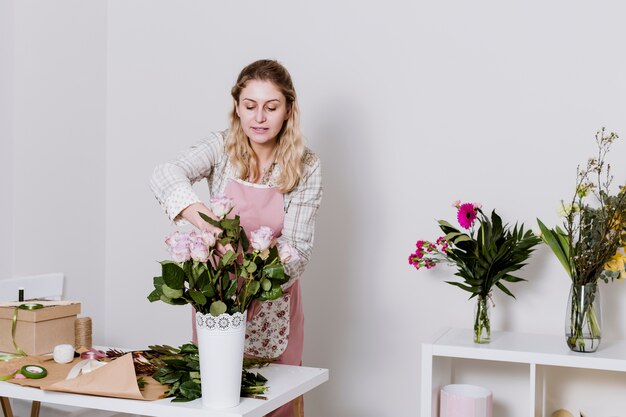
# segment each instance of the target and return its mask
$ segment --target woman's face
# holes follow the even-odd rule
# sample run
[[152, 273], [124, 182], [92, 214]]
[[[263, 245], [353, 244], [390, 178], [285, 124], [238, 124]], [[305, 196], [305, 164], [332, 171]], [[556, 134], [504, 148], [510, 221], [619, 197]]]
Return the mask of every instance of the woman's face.
[[236, 105], [236, 112], [240, 119], [243, 130], [249, 139], [252, 147], [259, 146], [263, 147], [275, 145], [277, 136], [281, 129], [284, 122], [289, 118], [289, 111], [285, 97], [279, 89], [271, 81], [254, 80], [250, 80], [242, 90], [239, 97], [239, 101]]

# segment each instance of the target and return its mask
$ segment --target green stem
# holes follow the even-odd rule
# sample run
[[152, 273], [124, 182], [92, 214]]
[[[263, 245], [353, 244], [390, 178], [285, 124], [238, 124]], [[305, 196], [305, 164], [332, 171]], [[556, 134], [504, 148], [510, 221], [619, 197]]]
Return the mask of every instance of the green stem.
[[[475, 318], [474, 327], [474, 343], [488, 343], [490, 340], [490, 321], [488, 308], [488, 302], [487, 297], [478, 296]], [[487, 333], [483, 336], [483, 332]]]

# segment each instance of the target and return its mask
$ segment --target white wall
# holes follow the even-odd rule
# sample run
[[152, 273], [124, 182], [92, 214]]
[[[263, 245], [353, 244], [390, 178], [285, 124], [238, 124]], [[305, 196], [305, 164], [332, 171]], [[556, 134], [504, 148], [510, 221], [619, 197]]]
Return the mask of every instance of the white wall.
[[14, 52], [13, 0], [0, 0], [0, 195], [4, 196], [0, 205], [0, 232], [0, 277], [9, 277], [12, 273], [13, 250], [12, 237], [12, 208], [13, 198], [6, 198], [13, 195], [13, 160], [12, 156], [13, 130], [13, 86]]
[[[481, 201], [487, 210], [494, 208], [507, 220], [533, 224], [536, 217], [555, 224], [559, 199], [569, 197], [575, 181], [575, 167], [594, 152], [593, 134], [601, 125], [626, 136], [626, 56], [622, 45], [626, 30], [620, 20], [626, 10], [621, 2], [462, 2], [307, 2], [235, 2], [113, 0], [92, 3], [61, 1], [43, 11], [54, 19], [40, 20], [45, 3], [31, 1], [16, 7], [15, 34], [16, 61], [14, 166], [15, 273], [43, 269], [67, 270], [72, 295], [83, 301], [94, 317], [102, 343], [142, 347], [155, 343], [181, 344], [190, 338], [188, 309], [147, 303], [152, 277], [160, 272], [156, 261], [167, 257], [161, 240], [172, 228], [149, 191], [147, 181], [153, 167], [213, 130], [226, 127], [230, 88], [241, 66], [261, 57], [277, 58], [291, 70], [300, 98], [307, 142], [322, 157], [325, 189], [313, 260], [303, 279], [306, 326], [305, 364], [331, 368], [331, 381], [306, 397], [308, 416], [413, 416], [419, 405], [420, 345], [442, 326], [470, 327], [473, 306], [461, 291], [443, 283], [454, 270], [413, 271], [406, 260], [417, 239], [437, 237], [436, 218], [454, 219], [452, 200]], [[511, 287], [518, 301], [495, 294], [494, 329], [561, 334], [568, 282], [558, 262], [542, 247], [522, 274], [530, 281]], [[606, 339], [626, 337], [623, 284], [615, 283], [604, 289]], [[616, 178], [624, 183], [626, 143], [618, 143], [612, 154]], [[53, 222], [42, 221], [35, 206], [43, 197]], [[48, 250], [33, 261], [29, 234], [36, 233], [35, 251]], [[35, 199], [33, 192], [42, 177], [50, 180]], [[52, 243], [62, 231], [71, 248]], [[74, 175], [88, 167], [91, 176]], [[72, 87], [75, 79], [81, 80], [81, 89]]]
[[12, 203], [13, 211], [7, 222], [13, 225], [13, 261], [11, 275], [17, 276], [60, 271], [66, 274], [65, 296], [82, 301], [84, 314], [93, 318], [95, 336], [100, 339], [104, 331], [105, 246], [104, 211], [105, 194], [104, 179], [106, 59], [106, 1], [63, 0], [52, 2], [28, 0], [14, 3], [13, 139], [12, 143], [13, 189], [8, 201]]

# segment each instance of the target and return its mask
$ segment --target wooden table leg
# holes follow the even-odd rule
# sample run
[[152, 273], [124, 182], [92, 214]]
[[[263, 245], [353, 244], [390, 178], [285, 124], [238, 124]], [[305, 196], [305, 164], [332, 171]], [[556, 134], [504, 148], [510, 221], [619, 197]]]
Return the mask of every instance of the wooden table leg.
[[5, 397], [0, 397], [0, 402], [2, 407], [3, 413], [5, 417], [13, 417], [13, 415], [9, 398]]
[[32, 404], [31, 413], [31, 417], [39, 417], [40, 408], [41, 404], [39, 401], [33, 401]]

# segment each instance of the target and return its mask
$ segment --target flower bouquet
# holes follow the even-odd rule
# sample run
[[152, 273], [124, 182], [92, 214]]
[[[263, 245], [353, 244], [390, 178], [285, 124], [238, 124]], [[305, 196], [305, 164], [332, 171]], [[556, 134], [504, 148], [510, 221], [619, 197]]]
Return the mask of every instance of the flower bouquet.
[[457, 219], [459, 224], [465, 231], [461, 230], [444, 220], [439, 220], [438, 224], [444, 235], [439, 237], [434, 243], [419, 239], [416, 244], [417, 250], [409, 256], [409, 263], [419, 270], [424, 267], [430, 269], [443, 262], [456, 266], [457, 270], [455, 275], [461, 277], [463, 281], [445, 281], [471, 293], [470, 299], [477, 298], [474, 326], [474, 343], [488, 343], [490, 339], [490, 322], [487, 299], [491, 299], [492, 288], [495, 286], [508, 295], [515, 298], [504, 283], [515, 283], [525, 279], [510, 274], [523, 266], [540, 239], [530, 231], [524, 231], [523, 225], [511, 227], [503, 225], [501, 217], [493, 210], [488, 218], [481, 209], [481, 205], [457, 201], [452, 204], [457, 210]]
[[154, 289], [147, 298], [152, 302], [159, 300], [169, 304], [178, 305], [191, 304], [196, 311], [202, 397], [203, 405], [214, 408], [226, 408], [235, 406], [239, 403], [242, 372], [246, 311], [252, 300], [274, 300], [282, 295], [282, 285], [290, 278], [285, 272], [281, 258], [296, 257], [296, 251], [286, 245], [278, 249], [271, 229], [264, 226], [252, 232], [249, 239], [240, 224], [239, 216], [229, 217], [234, 202], [224, 196], [211, 199], [211, 209], [217, 220], [199, 213], [205, 221], [221, 230], [219, 234], [203, 231], [174, 232], [165, 239], [172, 259], [161, 262], [161, 276], [154, 277]]
[[569, 275], [572, 285], [570, 291], [565, 328], [567, 343], [573, 351], [590, 352], [597, 350], [601, 337], [601, 313], [597, 284], [600, 279], [607, 284], [610, 280], [626, 277], [625, 267], [626, 261], [624, 250], [626, 243], [626, 186], [620, 186], [618, 192], [612, 196], [610, 188], [613, 180], [610, 164], [606, 163], [606, 157], [613, 143], [619, 137], [614, 133], [606, 134], [603, 128], [595, 134], [599, 155], [589, 159], [585, 167], [578, 167], [576, 186], [572, 199], [568, 202], [561, 202], [561, 209], [564, 219], [562, 228], [558, 226], [551, 229], [538, 219], [542, 239], [552, 250]]
[[[211, 200], [211, 209], [218, 218], [213, 219], [201, 213], [201, 217], [207, 222], [221, 229], [223, 233], [216, 235], [207, 231], [175, 231], [164, 240], [173, 259], [161, 261], [162, 275], [154, 278], [154, 289], [148, 297], [151, 302], [160, 301], [174, 305], [191, 304], [198, 312], [216, 317], [224, 313], [232, 315], [236, 313], [244, 313], [253, 299], [272, 300], [282, 296], [282, 285], [288, 281], [289, 277], [285, 272], [281, 257], [294, 252], [291, 248], [285, 247], [278, 248], [273, 237], [273, 232], [266, 226], [252, 232], [250, 240], [240, 225], [239, 215], [232, 218], [227, 217], [233, 207], [233, 201], [224, 197], [216, 197]], [[221, 252], [217, 250], [219, 244], [225, 250]]]

